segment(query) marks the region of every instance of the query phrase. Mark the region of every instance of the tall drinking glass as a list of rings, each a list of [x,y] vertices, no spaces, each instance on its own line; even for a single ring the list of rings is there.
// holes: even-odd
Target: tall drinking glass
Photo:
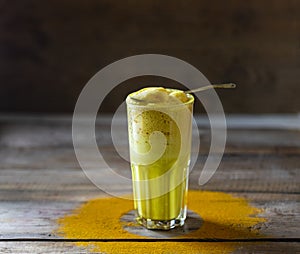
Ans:
[[[187,94],[185,102],[170,100],[162,103],[158,101],[145,101],[133,100],[136,93],[132,93],[126,98],[127,108],[130,156],[133,186],[134,203],[137,221],[148,229],[157,229],[168,230],[177,226],[183,226],[186,217],[187,205],[188,175],[190,159],[192,123],[192,116],[194,99],[192,95]],[[169,89],[165,89],[170,93],[179,90]]]

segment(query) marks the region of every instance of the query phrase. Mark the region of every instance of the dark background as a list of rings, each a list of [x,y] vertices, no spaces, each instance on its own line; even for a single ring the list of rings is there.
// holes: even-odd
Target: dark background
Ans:
[[[90,78],[103,67],[119,59],[137,54],[153,53],[170,55],[186,61],[198,68],[211,82],[217,83],[225,81],[237,82],[239,88],[234,91],[218,91],[226,113],[295,113],[300,111],[300,0],[250,1],[238,1],[194,0],[176,1],[172,0],[158,1],[145,0],[141,1],[77,0],[0,0],[0,112],[61,113],[72,112],[79,93]],[[112,112],[128,93],[128,86],[121,84],[102,105],[101,111]],[[161,85],[172,86],[174,82],[156,77],[143,77],[124,82],[130,85],[130,89],[156,84]]]

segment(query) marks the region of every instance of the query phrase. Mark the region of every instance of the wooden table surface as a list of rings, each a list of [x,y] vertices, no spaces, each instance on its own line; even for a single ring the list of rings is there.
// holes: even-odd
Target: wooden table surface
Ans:
[[[71,131],[71,116],[21,116],[1,115],[0,120],[0,253],[87,253],[86,249],[77,247],[74,243],[83,239],[65,239],[55,234],[57,226],[56,220],[67,214],[84,202],[96,197],[101,197],[107,195],[89,181],[78,164],[73,149]],[[264,239],[253,239],[242,244],[234,253],[300,253],[299,181],[300,159],[300,115],[262,115],[258,116],[236,115],[227,115],[228,133],[226,150],[220,166],[213,178],[204,186],[198,187],[198,178],[209,148],[210,134],[208,122],[203,116],[196,116],[200,131],[201,143],[200,153],[195,167],[190,176],[189,188],[229,193],[239,197],[245,197],[253,206],[264,209],[262,216],[268,220],[260,227],[260,232],[268,237]],[[103,116],[98,119],[96,126],[96,136],[102,152],[111,163],[121,170],[123,175],[130,175],[129,165],[115,153],[110,138],[110,116]],[[123,117],[116,123],[121,133],[126,133],[126,124]],[[126,135],[120,137],[120,145],[127,151]],[[112,186],[112,188],[118,188],[125,193],[131,190],[131,186]],[[221,244],[227,244],[221,239],[211,239],[207,237],[198,241],[215,241]],[[231,239],[231,241],[240,241],[240,239]]]

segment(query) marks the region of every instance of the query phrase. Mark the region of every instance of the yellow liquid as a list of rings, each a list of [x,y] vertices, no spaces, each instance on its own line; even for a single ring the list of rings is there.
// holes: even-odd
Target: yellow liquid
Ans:
[[[151,148],[149,140],[151,133],[159,131],[166,137],[166,147],[162,156],[150,164],[144,165],[142,159],[131,159],[131,166],[133,182],[133,192],[135,200],[135,208],[140,218],[155,220],[169,220],[176,219],[181,216],[185,217],[186,212],[187,190],[188,169],[190,157],[191,135],[192,103],[186,109],[186,106],[176,107],[161,111],[157,109],[149,107],[148,109],[128,105],[128,124],[130,147],[131,155],[133,150],[140,154],[147,153]],[[179,121],[184,124],[180,131],[176,121]],[[150,181],[156,178],[163,176],[163,181]],[[161,193],[161,195],[150,196],[154,193]],[[185,149],[182,154],[179,149]],[[168,171],[170,173],[165,175]]]
[[[177,175],[179,174],[183,182],[174,189],[163,195],[155,198],[146,199],[142,200],[135,200],[135,208],[138,212],[138,216],[148,219],[157,220],[169,220],[178,218],[180,214],[184,213],[186,208],[187,194],[187,168],[183,169],[181,168],[175,170]],[[151,178],[151,174],[148,173],[154,171],[159,174],[159,172],[164,172],[163,168],[146,168],[143,166],[138,166],[132,165],[132,170],[133,180],[140,180],[144,179]],[[152,184],[136,183],[133,187],[135,196],[146,197],[148,196],[152,189],[158,189],[162,187],[154,183]],[[172,182],[172,177],[168,180]]]

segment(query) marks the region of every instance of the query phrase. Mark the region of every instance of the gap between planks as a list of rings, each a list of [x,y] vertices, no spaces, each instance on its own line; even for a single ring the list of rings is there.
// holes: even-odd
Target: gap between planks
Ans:
[[[205,238],[201,239],[191,238],[178,238],[166,239],[162,238],[156,239],[148,238],[150,239],[130,238],[100,239],[72,239],[68,238],[64,239],[54,238],[45,238],[47,239],[39,238],[7,238],[9,239],[1,238],[0,242],[300,242],[300,238],[248,238],[242,239],[236,238],[232,239],[220,238]]]

